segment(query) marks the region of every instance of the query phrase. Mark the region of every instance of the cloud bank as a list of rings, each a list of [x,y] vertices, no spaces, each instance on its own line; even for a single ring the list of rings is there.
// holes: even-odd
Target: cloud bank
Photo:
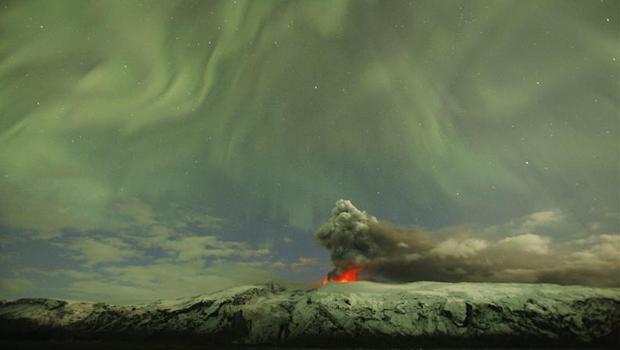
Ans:
[[[556,243],[549,238],[528,232],[518,234],[497,240],[489,240],[458,232],[447,238],[437,239],[429,232],[419,229],[400,228],[380,221],[372,215],[358,209],[349,200],[338,200],[328,220],[316,233],[317,241],[331,252],[331,259],[337,271],[341,271],[351,265],[361,266],[367,278],[398,282],[405,282],[422,280],[443,281],[543,282],[565,284],[579,284],[597,286],[620,286],[620,258],[618,254],[620,243],[620,235],[598,235],[584,240]]]

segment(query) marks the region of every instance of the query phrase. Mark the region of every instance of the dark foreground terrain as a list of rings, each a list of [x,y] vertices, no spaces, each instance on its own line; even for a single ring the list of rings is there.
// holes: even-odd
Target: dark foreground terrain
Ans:
[[[119,306],[106,304],[44,299],[24,299],[0,302],[0,347],[31,349],[44,347],[52,349],[105,348],[125,349],[204,348],[255,347],[268,348],[274,346],[336,348],[366,347],[371,348],[394,347],[608,347],[620,345],[620,290],[544,284],[454,283],[421,282],[397,285],[362,282],[332,284],[313,290],[287,290],[272,284],[240,287],[195,297],[142,305]]]

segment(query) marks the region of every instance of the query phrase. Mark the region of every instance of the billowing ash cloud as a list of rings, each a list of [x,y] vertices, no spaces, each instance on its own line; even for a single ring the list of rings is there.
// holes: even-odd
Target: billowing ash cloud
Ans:
[[[446,238],[438,239],[424,230],[399,228],[390,224],[381,222],[371,215],[358,209],[349,200],[338,200],[329,220],[317,231],[316,236],[319,243],[331,252],[331,258],[337,273],[352,265],[360,266],[368,277],[379,280],[401,282],[424,280],[445,281],[547,282],[565,284],[581,284],[597,286],[620,286],[620,258],[617,251],[620,246],[620,235],[601,235],[582,240],[555,244],[548,238],[532,233],[523,233],[492,241],[457,232]]]

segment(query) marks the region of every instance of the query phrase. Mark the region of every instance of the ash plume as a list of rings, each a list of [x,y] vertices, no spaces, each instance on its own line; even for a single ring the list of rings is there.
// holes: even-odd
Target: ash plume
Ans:
[[[335,273],[342,271],[353,265],[361,267],[367,278],[384,281],[405,282],[422,280],[456,282],[463,281],[530,282],[546,282],[564,284],[578,284],[598,286],[620,286],[620,259],[617,254],[620,243],[620,235],[600,235],[584,240],[554,244],[549,238],[526,232],[493,241],[476,237],[464,232],[455,232],[451,235],[440,239],[430,231],[402,228],[380,221],[375,217],[357,208],[348,200],[337,201],[329,219],[315,234],[318,243],[330,251]]]

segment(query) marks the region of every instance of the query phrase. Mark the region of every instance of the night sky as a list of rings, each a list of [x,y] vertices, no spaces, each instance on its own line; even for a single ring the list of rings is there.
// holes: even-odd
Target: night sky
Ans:
[[[490,242],[532,242],[546,249],[530,250],[534,255],[561,254],[569,260],[588,259],[587,264],[611,264],[620,271],[620,238],[619,84],[620,2],[611,0],[369,1],[316,0],[286,1],[81,1],[15,1],[0,1],[0,298],[31,296],[109,301],[122,303],[199,294],[236,285],[273,280],[310,286],[318,283],[331,268],[329,253],[315,242],[314,233],[328,219],[335,202],[341,198],[393,225],[418,228],[438,238],[450,231]]]

